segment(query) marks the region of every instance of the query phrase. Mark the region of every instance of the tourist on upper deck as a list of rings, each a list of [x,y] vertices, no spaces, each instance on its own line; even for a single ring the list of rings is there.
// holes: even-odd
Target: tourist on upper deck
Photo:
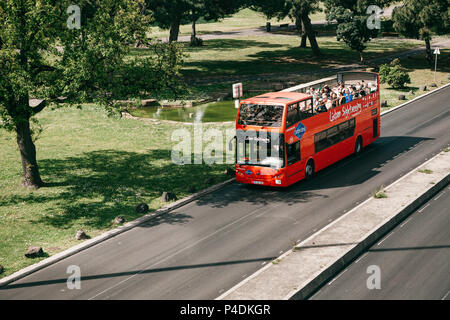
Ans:
[[[324,102],[322,98],[320,98],[318,104],[318,105],[315,109],[316,112],[319,113],[326,112],[327,110],[327,109]]]
[[[331,95],[331,99],[330,99],[332,103],[332,108],[335,108],[337,106],[338,98],[337,94],[334,91]]]
[[[349,89],[345,89],[344,91],[344,95],[346,99],[346,103],[351,102],[353,99],[353,97],[350,92]]]

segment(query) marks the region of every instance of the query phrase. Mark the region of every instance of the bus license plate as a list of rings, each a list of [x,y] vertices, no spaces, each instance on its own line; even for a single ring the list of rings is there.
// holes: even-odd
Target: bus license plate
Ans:
[[[252,180],[253,184],[263,185],[264,183],[261,181],[253,181]]]

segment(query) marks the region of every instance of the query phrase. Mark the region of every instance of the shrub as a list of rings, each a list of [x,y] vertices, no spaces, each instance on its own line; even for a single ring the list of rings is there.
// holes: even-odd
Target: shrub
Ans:
[[[379,74],[381,83],[387,83],[391,87],[395,89],[404,88],[406,83],[411,83],[409,75],[401,65],[399,59],[395,59],[389,64],[384,64],[380,66]]]

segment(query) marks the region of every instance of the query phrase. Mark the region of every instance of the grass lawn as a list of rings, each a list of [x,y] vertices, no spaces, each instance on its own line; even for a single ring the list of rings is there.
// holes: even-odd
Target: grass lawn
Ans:
[[[265,27],[268,20],[274,26],[289,23],[293,23],[288,17],[280,21],[273,19],[269,20],[262,14],[247,8],[216,22],[211,22],[200,20],[196,23],[198,35],[212,33],[223,33],[243,29],[250,29],[254,28]],[[150,36],[158,38],[169,37],[169,31],[154,27]],[[190,35],[192,30],[191,24],[185,24],[180,27],[180,36]],[[319,12],[310,16],[312,22],[325,20],[325,12]]]
[[[191,47],[186,43],[184,51],[189,55],[182,72],[187,79],[211,78],[228,76],[290,73],[308,71],[318,71],[332,67],[359,62],[359,54],[349,48],[341,41],[336,41],[335,36],[318,37],[318,43],[323,55],[319,58],[312,56],[310,48],[299,48],[299,37],[274,35],[266,37],[242,37],[231,39],[206,40],[203,47]],[[378,38],[368,43],[364,58],[369,59],[392,54],[422,45],[422,42],[417,40],[390,38]],[[132,55],[146,56],[152,53],[149,49],[132,49]]]
[[[43,179],[49,186],[31,192],[19,186],[21,175],[20,158],[14,135],[0,128],[0,244],[0,264],[6,268],[1,278],[41,259],[25,259],[24,254],[29,245],[42,246],[47,254],[52,255],[78,243],[75,239],[76,231],[81,228],[92,237],[112,228],[112,221],[116,215],[123,215],[128,222],[142,215],[135,213],[135,206],[144,201],[154,210],[162,206],[160,198],[163,191],[172,191],[180,198],[189,194],[188,187],[194,185],[198,191],[207,187],[204,180],[212,176],[215,183],[231,178],[223,173],[227,165],[174,165],[171,160],[171,147],[178,142],[171,142],[172,131],[184,125],[165,123],[155,124],[129,119],[108,118],[102,109],[93,105],[88,105],[81,110],[70,108],[43,111],[38,118],[45,129],[36,144],[38,161]],[[171,217],[170,222],[162,219],[160,223],[181,223],[190,217]],[[220,130],[230,127],[217,125]],[[185,126],[191,133],[193,126]]]
[[[381,87],[382,100],[387,100],[388,104],[388,109],[403,103],[425,93],[427,93],[418,89],[422,86],[427,86],[427,90],[437,89],[429,86],[434,83],[439,87],[450,82],[448,78],[450,74],[450,49],[440,49],[441,53],[438,58],[438,66],[436,74],[436,80],[434,80],[434,64],[432,71],[429,67],[423,55],[422,54],[400,59],[401,63],[407,70],[411,79],[411,84],[409,84],[403,89],[395,89],[391,88],[386,84],[382,84]],[[399,94],[404,94],[406,99],[405,101],[398,100]]]

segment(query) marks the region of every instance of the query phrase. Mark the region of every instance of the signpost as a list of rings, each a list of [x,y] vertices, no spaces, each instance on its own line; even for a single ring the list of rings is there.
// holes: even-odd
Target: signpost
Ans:
[[[437,63],[437,58],[440,53],[439,47],[438,47],[434,50],[435,58],[435,66],[434,77],[434,81],[436,81],[436,77]]]
[[[235,108],[239,108],[240,99],[243,95],[243,88],[242,83],[235,83],[237,84],[233,84],[233,97],[235,100]]]

